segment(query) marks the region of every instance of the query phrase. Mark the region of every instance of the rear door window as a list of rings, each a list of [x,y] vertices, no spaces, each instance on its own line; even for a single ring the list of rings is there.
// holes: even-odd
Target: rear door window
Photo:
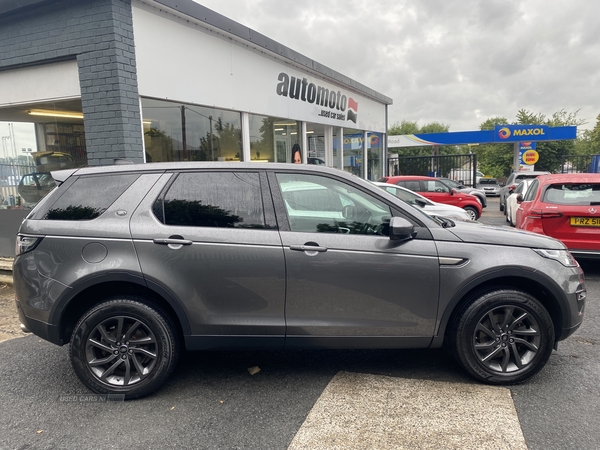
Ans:
[[[250,172],[187,172],[179,174],[166,193],[164,199],[160,198],[155,202],[153,210],[156,216],[167,225],[180,226],[231,228],[266,228],[259,173]]]
[[[400,186],[416,192],[417,192],[421,191],[420,182],[417,180],[407,180],[405,181],[401,181],[396,184]]]

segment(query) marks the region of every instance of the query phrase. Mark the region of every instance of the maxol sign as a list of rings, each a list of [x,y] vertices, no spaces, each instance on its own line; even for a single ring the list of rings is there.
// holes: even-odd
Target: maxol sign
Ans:
[[[423,134],[388,136],[388,148],[397,147],[409,147],[429,145],[453,145],[499,143],[532,142],[547,141],[570,140],[577,138],[577,126],[550,127],[545,125],[499,125],[494,129],[478,131],[454,132]]]
[[[550,136],[550,127],[543,125],[503,125],[495,127],[494,142],[519,142],[525,140],[547,140]]]

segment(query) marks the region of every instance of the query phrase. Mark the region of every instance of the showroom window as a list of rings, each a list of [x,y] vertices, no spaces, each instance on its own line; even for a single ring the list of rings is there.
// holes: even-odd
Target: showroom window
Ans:
[[[368,158],[367,179],[373,181],[383,177],[383,143],[384,135],[383,133],[369,132],[367,146],[368,154]]]
[[[194,105],[142,98],[142,111],[146,162],[191,161],[242,161],[241,113],[237,112]]]
[[[182,226],[233,228],[249,228],[262,229],[266,228],[265,224],[259,174],[252,172],[192,172],[179,174],[164,196],[164,200],[160,198],[156,201],[153,210],[156,216],[167,225]]]
[[[292,155],[292,150],[295,144],[300,145],[301,138],[300,133],[301,128],[300,123],[290,119],[285,119],[253,114],[249,114],[250,148],[250,157],[252,161],[269,162],[293,162]]]

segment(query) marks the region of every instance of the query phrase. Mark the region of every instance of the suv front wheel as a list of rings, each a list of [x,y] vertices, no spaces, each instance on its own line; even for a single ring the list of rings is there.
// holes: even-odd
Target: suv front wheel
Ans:
[[[477,220],[479,217],[477,209],[471,206],[466,206],[462,208],[470,215],[471,220]]]
[[[73,367],[80,380],[91,390],[100,394],[121,394],[126,399],[143,397],[153,392],[164,383],[176,365],[179,352],[179,345],[177,335],[169,317],[156,308],[143,303],[143,299],[129,296],[113,298],[95,306],[83,315],[75,327],[71,338],[70,355]]]
[[[470,374],[481,381],[496,384],[512,384],[521,382],[537,373],[545,365],[551,354],[555,339],[553,323],[547,311],[535,298],[521,291],[507,290],[499,290],[483,295],[465,307],[458,315],[452,338],[452,342],[456,358]]]

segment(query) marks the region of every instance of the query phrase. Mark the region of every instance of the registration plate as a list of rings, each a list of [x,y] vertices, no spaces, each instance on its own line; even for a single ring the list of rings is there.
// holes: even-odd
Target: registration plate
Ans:
[[[571,217],[570,220],[570,225],[573,226],[581,226],[596,227],[600,227],[600,217]]]

